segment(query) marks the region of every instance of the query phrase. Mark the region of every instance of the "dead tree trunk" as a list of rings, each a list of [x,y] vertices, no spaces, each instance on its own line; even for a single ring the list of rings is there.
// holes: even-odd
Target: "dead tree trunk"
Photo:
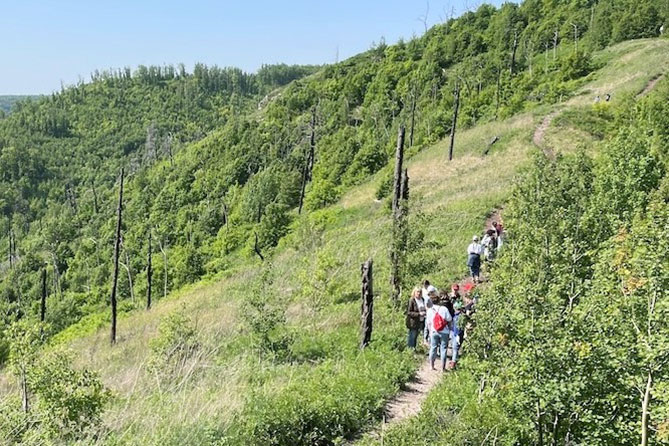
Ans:
[[[259,242],[257,232],[254,232],[255,239],[254,246],[254,250],[256,254],[257,254],[261,261],[264,261],[264,256],[263,256],[259,246]]]
[[[512,50],[510,66],[510,74],[512,78],[515,73],[516,56],[518,44],[518,32],[514,30],[514,36],[512,46]]]
[[[12,269],[13,267],[14,259],[15,255],[14,240],[14,233],[13,229],[10,228],[8,234],[8,241],[9,245],[8,252],[9,268]]]
[[[114,249],[114,259],[111,296],[110,296],[112,316],[111,314],[111,337],[110,339],[112,344],[116,344],[117,306],[117,295],[118,273],[121,235],[122,219],[123,195],[124,171],[125,169],[121,168],[120,179],[119,197],[117,211],[117,216],[116,235]]]
[[[501,87],[501,77],[502,69],[498,70],[498,71],[496,87],[496,97],[495,116],[495,120],[499,119],[498,118],[499,109],[500,105]]]
[[[402,180],[401,178],[402,174],[404,149],[405,127],[400,125],[396,149],[395,166],[393,184],[392,211],[393,215],[397,214],[399,208],[400,192]]]
[[[47,272],[46,267],[41,270],[41,291],[40,314],[40,322],[45,322],[46,311],[47,289]]]
[[[537,433],[538,437],[537,446],[543,446],[543,423],[541,410],[540,403],[541,402],[537,401],[536,406],[536,419]]]
[[[360,346],[362,350],[370,343],[373,326],[373,262],[371,258],[362,265],[362,293],[361,328],[361,342]]]
[[[28,391],[26,371],[22,366],[21,373],[21,387],[22,405],[22,409],[24,413],[29,413],[29,404]]]
[[[132,276],[132,272],[130,268],[129,257],[128,251],[124,248],[126,247],[124,245],[123,248],[125,258],[125,262],[120,262],[126,271],[128,279],[130,292],[131,301],[134,303],[135,301],[134,289]]]
[[[315,144],[316,146],[315,138],[316,116],[316,108],[314,107],[312,111],[311,127],[310,142],[310,147],[309,154],[307,162],[307,181],[311,181],[312,179],[313,168],[315,160]]]
[[[411,123],[409,141],[409,147],[413,147],[414,141],[415,120],[416,104],[417,101],[415,89],[414,89],[412,101],[411,118]]]
[[[226,232],[228,229],[228,218],[229,220],[228,214],[228,210],[227,206],[225,202],[223,202],[223,223],[226,228]]]
[[[557,47],[559,36],[559,32],[557,29],[554,31],[553,38],[553,60],[555,61],[557,58]]]
[[[449,154],[449,162],[453,159],[454,146],[457,121],[460,103],[460,87],[459,83],[456,83],[455,92],[454,91],[455,100],[451,131],[450,135]]]
[[[148,311],[151,307],[152,291],[152,277],[153,273],[152,266],[152,233],[150,229],[148,232],[147,255],[147,267],[146,271],[147,279],[147,301],[146,308]]]
[[[391,286],[391,299],[395,307],[399,307],[401,292],[401,271],[403,263],[407,239],[405,219],[408,211],[407,205],[409,194],[409,182],[407,169],[403,169],[400,192],[400,201],[397,212],[393,214],[393,237],[390,256],[391,264],[390,280]]]
[[[164,298],[167,297],[168,285],[168,258],[166,250],[167,248],[168,247],[164,246],[162,240],[159,240],[159,248],[163,257],[164,275]]]
[[[644,396],[642,403],[641,433],[641,446],[648,446],[649,414],[649,409],[651,397],[652,383],[652,376],[649,371],[647,379],[647,384],[645,389]]]

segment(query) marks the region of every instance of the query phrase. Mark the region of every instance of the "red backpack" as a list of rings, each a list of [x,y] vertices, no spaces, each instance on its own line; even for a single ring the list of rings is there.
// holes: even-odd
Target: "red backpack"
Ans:
[[[441,332],[447,325],[447,321],[442,317],[437,308],[433,321],[433,326],[436,331]]]

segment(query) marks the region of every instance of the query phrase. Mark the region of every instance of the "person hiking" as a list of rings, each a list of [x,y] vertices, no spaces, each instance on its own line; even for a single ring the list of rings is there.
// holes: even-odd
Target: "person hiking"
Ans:
[[[484,257],[487,262],[491,262],[494,259],[497,246],[497,240],[496,231],[493,229],[489,229],[486,233],[481,242],[484,248]]]
[[[430,293],[436,293],[437,289],[432,285],[430,283],[427,279],[423,281],[423,286],[421,290],[424,301],[427,302],[430,298]]]
[[[497,249],[501,248],[501,247],[503,243],[504,232],[503,231],[503,227],[502,223],[498,223],[497,221],[492,221],[492,226],[495,231],[497,238]]]
[[[476,234],[472,239],[472,243],[468,246],[467,250],[468,256],[467,266],[469,267],[472,279],[475,283],[479,282],[480,269],[481,261],[481,256],[483,252],[483,246],[479,242],[479,238]]]
[[[408,302],[406,314],[406,326],[409,331],[408,332],[407,344],[409,348],[415,350],[419,333],[423,333],[427,309],[419,287],[414,289]]]
[[[424,345],[428,348],[428,353],[429,355],[430,338],[431,324],[431,320],[427,318],[427,314],[426,315],[425,324],[423,334],[423,341]],[[433,303],[431,299],[429,299],[425,302],[427,311],[428,314],[433,307]]]
[[[441,370],[445,372],[446,366],[448,341],[449,337],[450,325],[452,318],[446,307],[440,303],[439,296],[434,296],[433,306],[426,315],[426,319],[430,320],[430,348],[429,359],[432,370],[437,370],[434,366],[438,347],[441,351]]]
[[[450,295],[451,294],[444,290],[439,293],[440,297],[440,301],[442,305],[446,306],[447,309],[452,318],[453,314],[454,316],[453,302]]]
[[[456,367],[458,358],[461,338],[460,319],[462,315],[462,302],[457,301],[453,304],[455,313],[451,324],[450,335],[452,354],[451,360],[448,364],[447,368],[452,369]]]

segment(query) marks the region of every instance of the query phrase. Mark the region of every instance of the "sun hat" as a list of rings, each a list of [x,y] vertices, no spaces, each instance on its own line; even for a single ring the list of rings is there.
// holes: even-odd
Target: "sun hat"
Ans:
[[[476,242],[479,240],[479,237],[476,235],[474,235],[472,239],[475,243]]]

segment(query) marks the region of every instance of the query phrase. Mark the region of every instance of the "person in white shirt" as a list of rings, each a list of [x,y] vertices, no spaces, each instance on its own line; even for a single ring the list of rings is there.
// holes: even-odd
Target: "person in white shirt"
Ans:
[[[476,234],[472,239],[472,243],[467,247],[468,259],[467,264],[470,270],[472,278],[475,283],[479,283],[480,270],[481,260],[481,256],[483,252],[484,248],[479,242],[479,238]]]
[[[440,297],[436,295],[432,298],[433,306],[428,311],[426,315],[426,324],[429,328],[430,334],[430,348],[429,359],[432,370],[437,370],[434,366],[437,354],[437,349],[440,348],[441,352],[441,370],[445,372],[447,359],[447,349],[450,331],[450,326],[452,322],[452,318],[450,313],[445,305],[441,305]],[[443,326],[439,328],[439,321]]]
[[[422,296],[425,302],[428,302],[432,293],[437,293],[438,290],[432,285],[430,283],[428,280],[424,280],[422,290],[421,288]]]

